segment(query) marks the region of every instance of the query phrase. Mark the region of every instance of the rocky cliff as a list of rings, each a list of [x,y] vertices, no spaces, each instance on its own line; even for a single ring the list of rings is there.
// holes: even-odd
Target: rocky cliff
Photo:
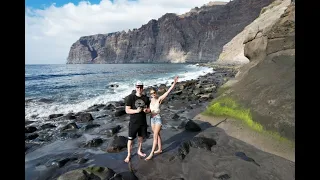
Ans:
[[[272,3],[261,10],[259,17],[247,26],[245,27],[243,31],[238,34],[229,42],[223,46],[222,52],[219,56],[217,63],[224,64],[245,64],[249,62],[249,60],[244,54],[244,45],[245,47],[244,41],[249,37],[253,38],[257,33],[257,32],[264,31],[272,27],[272,26],[276,21],[284,12],[284,11],[291,2],[291,0],[277,0]]]
[[[157,63],[161,62],[178,63],[206,62],[215,61],[222,50],[222,47],[241,31],[250,23],[259,16],[261,9],[269,4],[274,0],[234,0],[226,4],[222,3],[209,3],[200,8],[196,7],[186,14],[179,15],[168,13],[157,20],[152,20],[138,29],[129,30],[128,32],[123,31],[106,34],[100,34],[82,37],[71,46],[67,62],[69,64],[96,63]]]
[[[250,109],[253,121],[260,123],[267,130],[279,133],[282,136],[294,141],[295,137],[295,4],[289,1],[284,12],[279,18],[275,20],[272,26],[254,31],[248,34],[244,40],[244,55],[250,62],[241,67],[239,73],[236,77],[235,81],[229,81],[224,87],[231,88],[225,92],[224,96],[232,97],[240,104]]]

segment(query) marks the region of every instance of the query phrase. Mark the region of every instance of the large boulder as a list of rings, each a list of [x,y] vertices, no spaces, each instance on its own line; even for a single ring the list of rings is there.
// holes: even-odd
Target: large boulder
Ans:
[[[50,114],[48,118],[51,119],[57,118],[63,116],[63,114],[51,114],[51,116]]]
[[[81,113],[76,114],[76,121],[81,122],[89,122],[94,120],[91,114],[92,113],[83,112],[79,112]]]
[[[88,130],[94,128],[102,126],[99,124],[87,124],[84,128],[84,130]]]
[[[100,134],[107,135],[107,137],[110,137],[116,134],[120,131],[121,127],[122,126],[118,125],[117,126],[101,130],[99,133]]]
[[[114,136],[114,137],[109,144],[107,148],[107,152],[111,153],[115,153],[119,152],[125,148],[127,147],[127,143],[128,139],[126,137],[122,136]]]
[[[176,155],[180,160],[182,160],[189,154],[190,148],[190,147],[197,148],[205,149],[206,150],[211,151],[211,147],[214,145],[216,145],[216,141],[213,139],[205,137],[195,137],[190,140],[185,141],[181,143],[178,149],[178,151]]]
[[[185,129],[186,131],[197,132],[201,131],[201,127],[196,123],[192,120],[189,120],[185,125]]]
[[[32,133],[36,131],[38,129],[36,127],[32,126],[27,126],[29,127],[25,127],[25,133]]]
[[[114,113],[115,117],[119,117],[126,114],[125,107],[117,107],[115,111],[115,115]]]
[[[58,177],[58,180],[99,180],[111,179],[115,174],[115,172],[111,169],[106,167],[92,166],[90,167],[89,167],[73,170],[61,175],[61,176]]]
[[[61,128],[61,131],[68,130],[72,130],[79,129],[79,128],[76,123],[72,122],[74,123],[70,123],[66,125]]]
[[[47,129],[55,128],[56,126],[50,123],[46,123],[42,125],[41,124],[41,128],[42,130]]]
[[[84,146],[87,147],[96,147],[100,146],[103,142],[104,141],[100,138],[95,138],[87,142]]]

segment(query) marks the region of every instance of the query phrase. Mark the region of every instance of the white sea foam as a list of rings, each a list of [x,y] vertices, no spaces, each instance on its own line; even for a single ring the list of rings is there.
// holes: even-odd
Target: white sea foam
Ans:
[[[176,74],[178,77],[179,75],[179,81],[185,81],[189,80],[196,79],[200,76],[206,75],[206,74],[214,72],[212,68],[203,67],[192,65],[190,65],[186,66],[190,68],[190,70],[187,70],[183,73]],[[145,86],[150,86],[164,84],[169,85],[173,82],[174,74],[171,75],[173,76],[167,77],[162,77],[155,80],[153,79],[145,80],[144,82]]]
[[[49,104],[39,104],[35,106],[27,107],[26,106],[25,113],[26,114],[25,118],[29,119],[36,114],[38,118],[47,117],[51,114],[60,114],[58,113],[66,114],[72,112],[78,112],[86,109],[96,104],[106,104],[107,102],[120,100],[126,96],[131,93],[132,89],[127,88],[121,91],[117,90],[114,94],[105,94],[89,99],[83,101],[78,103],[66,104],[53,103]]]

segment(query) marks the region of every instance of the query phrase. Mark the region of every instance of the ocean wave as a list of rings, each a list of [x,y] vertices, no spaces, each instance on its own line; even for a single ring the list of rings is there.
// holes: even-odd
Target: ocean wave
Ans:
[[[30,107],[26,107],[25,110],[26,118],[31,118],[32,120],[32,116],[37,115],[38,115],[37,118],[43,118],[47,117],[51,114],[60,114],[58,113],[66,114],[72,112],[77,112],[82,111],[96,104],[106,104],[111,101],[116,101],[120,100],[125,97],[131,93],[132,89],[127,88],[119,92],[112,93],[100,95],[77,103],[76,102],[72,103],[70,103],[58,104],[58,102],[50,104],[40,104]]]

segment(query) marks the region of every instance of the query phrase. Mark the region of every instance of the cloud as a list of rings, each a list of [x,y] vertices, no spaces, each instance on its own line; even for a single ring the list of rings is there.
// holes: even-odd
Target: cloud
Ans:
[[[26,7],[25,20],[26,59],[25,64],[65,64],[71,45],[82,36],[91,35],[100,33],[103,34],[136,28],[138,28],[152,19],[157,19],[166,13],[171,13],[182,14],[197,6],[199,7],[209,2],[211,0],[141,0],[137,1],[119,0],[114,0],[113,3],[108,0],[103,0],[98,4],[92,4],[88,1],[82,1],[77,4],[69,3],[57,8],[54,4],[44,9],[34,9],[31,7]]]

